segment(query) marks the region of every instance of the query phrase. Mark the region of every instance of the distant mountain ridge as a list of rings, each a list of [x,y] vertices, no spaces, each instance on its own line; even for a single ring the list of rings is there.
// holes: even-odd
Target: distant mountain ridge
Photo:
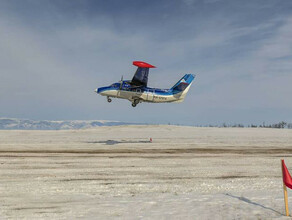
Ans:
[[[129,123],[116,121],[100,120],[60,120],[62,121],[40,120],[19,119],[11,118],[0,118],[0,130],[62,130],[77,129],[90,128],[102,126],[107,126],[130,125],[137,125],[140,123]]]

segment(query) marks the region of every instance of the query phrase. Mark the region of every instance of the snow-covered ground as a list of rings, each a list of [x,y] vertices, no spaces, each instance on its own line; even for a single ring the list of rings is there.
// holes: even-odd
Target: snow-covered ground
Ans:
[[[168,126],[116,126],[77,130],[47,131],[0,131],[0,218],[49,219],[70,219],[75,218],[98,219],[238,219],[256,219],[285,218],[280,163],[280,159],[284,158],[288,169],[292,170],[292,130],[255,128],[203,128]],[[292,193],[289,200],[292,208]],[[154,142],[148,141],[151,136]]]

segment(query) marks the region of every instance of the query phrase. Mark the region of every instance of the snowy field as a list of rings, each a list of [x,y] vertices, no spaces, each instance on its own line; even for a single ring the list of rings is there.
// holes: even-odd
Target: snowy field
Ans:
[[[292,172],[292,130],[248,128],[202,128],[167,126],[117,126],[78,130],[40,131],[0,131],[0,219],[72,219],[76,218],[91,219],[279,219],[285,219],[281,176],[280,159],[284,158],[288,169]],[[292,193],[289,189],[289,201],[292,208]],[[154,142],[148,141],[151,136]]]

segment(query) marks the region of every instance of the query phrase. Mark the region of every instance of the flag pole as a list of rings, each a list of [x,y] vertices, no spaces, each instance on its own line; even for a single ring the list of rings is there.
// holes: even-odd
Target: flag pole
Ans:
[[[284,197],[285,206],[286,216],[289,216],[288,200],[287,189],[287,188],[284,182],[283,173],[283,160],[281,160],[282,174],[283,185]]]

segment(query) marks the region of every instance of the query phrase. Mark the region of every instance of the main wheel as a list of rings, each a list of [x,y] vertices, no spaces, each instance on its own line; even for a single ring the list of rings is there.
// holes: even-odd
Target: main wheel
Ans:
[[[107,101],[110,103],[112,100],[113,99],[107,98]]]
[[[136,107],[137,104],[133,103],[132,102],[132,107]]]

